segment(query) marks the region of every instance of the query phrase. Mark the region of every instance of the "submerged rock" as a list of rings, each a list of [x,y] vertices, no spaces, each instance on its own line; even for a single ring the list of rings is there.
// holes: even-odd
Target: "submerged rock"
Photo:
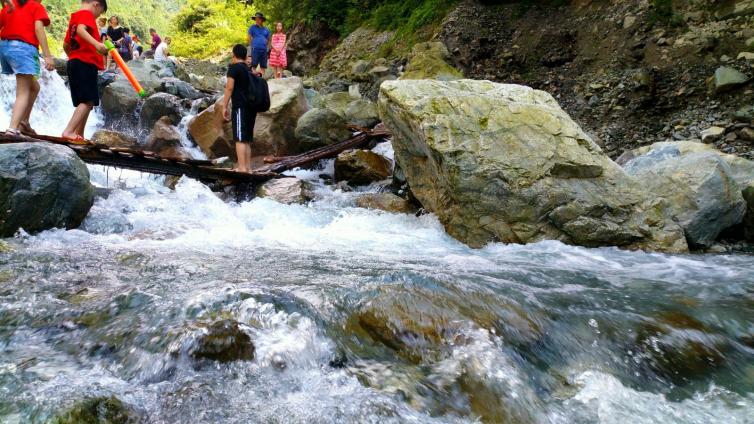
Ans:
[[[115,396],[109,397],[99,397],[86,399],[77,403],[68,410],[52,418],[48,423],[55,424],[134,424],[142,422],[142,417],[131,408],[130,408]]]
[[[645,188],[655,194],[668,200],[672,213],[683,228],[690,245],[696,247],[710,247],[722,231],[742,222],[746,207],[740,188],[732,176],[729,165],[713,152],[702,152],[681,156],[677,149],[667,148],[654,150],[648,154],[635,159],[626,164],[625,169],[632,175],[636,176]]]
[[[207,359],[220,362],[228,362],[242,360],[249,361],[254,359],[255,348],[251,340],[250,336],[241,329],[238,322],[230,320],[222,320],[206,326],[202,327],[202,334],[196,339],[196,343],[189,351],[190,356],[197,359]]]
[[[54,228],[75,228],[79,226],[92,206],[94,197],[94,188],[90,183],[90,176],[86,166],[73,151],[66,147],[44,143],[20,143],[14,144],[0,145],[0,237],[11,237],[20,227],[29,232],[36,232]]]
[[[309,109],[298,121],[295,133],[296,137],[299,141],[301,150],[306,151],[332,144],[347,139],[351,136],[351,131],[347,129],[345,120],[338,114],[328,109],[321,108]]]
[[[391,193],[369,193],[363,195],[356,199],[356,205],[361,208],[381,210],[392,213],[413,213],[415,209],[409,201]]]
[[[366,185],[386,179],[390,176],[391,168],[391,164],[389,160],[378,154],[368,150],[351,150],[339,154],[335,161],[335,182],[346,181],[355,186]]]
[[[688,249],[682,229],[673,221],[666,203],[650,195],[603,152],[559,106],[549,94],[526,87],[468,80],[446,82],[426,81],[393,81],[382,84],[379,103],[381,119],[392,132],[396,159],[405,174],[415,196],[427,210],[436,213],[450,235],[474,247],[480,247],[489,242],[527,243],[550,239],[583,246],[615,246],[682,253]]]
[[[298,178],[281,178],[271,180],[263,184],[257,188],[256,193],[258,197],[271,199],[284,204],[303,204],[313,199],[312,189],[311,185],[307,182]]]

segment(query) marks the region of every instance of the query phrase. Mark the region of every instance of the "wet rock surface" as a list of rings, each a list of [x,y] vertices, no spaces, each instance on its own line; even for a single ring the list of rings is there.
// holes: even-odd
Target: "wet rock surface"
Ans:
[[[68,410],[57,415],[48,422],[51,424],[136,424],[141,422],[145,419],[115,396],[109,397],[99,397],[86,399],[77,403]]]
[[[304,204],[314,198],[311,185],[306,181],[296,178],[282,178],[271,180],[259,186],[256,190],[256,194],[258,197],[270,199],[283,204]]]
[[[366,185],[389,178],[391,171],[391,166],[390,161],[378,154],[367,150],[354,150],[341,153],[335,160],[335,181],[346,181],[355,186]]]
[[[86,216],[93,203],[94,189],[89,180],[89,173],[85,165],[74,152],[66,147],[43,143],[21,143],[0,145],[0,237],[10,237],[21,228],[32,233],[54,228],[77,228]]]
[[[255,348],[249,335],[241,329],[238,322],[230,320],[222,320],[199,328],[201,332],[196,340],[196,344],[188,352],[190,356],[196,359],[205,359],[219,362],[248,361],[254,359]]]

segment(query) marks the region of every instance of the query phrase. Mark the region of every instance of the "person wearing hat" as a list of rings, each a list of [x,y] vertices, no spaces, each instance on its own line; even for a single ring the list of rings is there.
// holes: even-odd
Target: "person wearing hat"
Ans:
[[[270,38],[270,30],[264,26],[266,19],[264,15],[258,12],[254,17],[255,22],[248,30],[249,53],[247,57],[247,64],[251,66],[252,71],[256,71],[257,67],[261,68],[260,76],[264,74],[268,65],[268,54]]]

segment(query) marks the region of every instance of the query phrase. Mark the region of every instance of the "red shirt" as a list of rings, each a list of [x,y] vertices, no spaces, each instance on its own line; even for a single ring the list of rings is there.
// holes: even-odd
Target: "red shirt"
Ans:
[[[0,32],[0,39],[22,41],[39,48],[39,43],[35,31],[35,21],[41,21],[45,27],[50,25],[50,20],[46,10],[41,4],[34,0],[29,0],[22,8],[16,0],[14,0],[15,9],[11,12],[9,4],[5,6],[0,13],[0,26],[2,29]]]
[[[70,51],[68,55],[69,60],[76,59],[97,66],[98,69],[104,70],[104,57],[98,53],[96,47],[76,35],[76,30],[79,25],[84,25],[87,31],[96,41],[100,42],[101,40],[98,27],[94,16],[92,12],[88,10],[79,10],[71,15],[68,28],[65,39],[65,43],[70,45]]]

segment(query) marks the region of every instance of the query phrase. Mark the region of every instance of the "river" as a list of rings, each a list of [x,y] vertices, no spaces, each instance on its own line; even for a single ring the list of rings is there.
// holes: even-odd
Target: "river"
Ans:
[[[524,246],[495,244],[474,251],[446,235],[436,217],[387,214],[353,207],[355,194],[334,190],[315,178],[319,172],[299,172],[317,185],[317,200],[307,205],[285,206],[263,198],[243,203],[224,202],[198,182],[182,178],[174,192],[163,187],[160,178],[90,166],[93,183],[113,189],[106,198],[98,198],[81,229],[5,238],[0,255],[0,423],[44,422],[82,398],[114,395],[139,414],[144,422],[382,423],[387,422],[440,423],[494,422],[549,423],[754,423],[754,256],[742,254],[712,255],[670,255],[572,247],[553,241]],[[222,363],[194,359],[188,354],[205,324],[221,319],[236,320],[255,344],[254,360]],[[34,124],[47,132],[58,132],[71,112],[62,81],[50,77]],[[7,125],[11,91],[3,78],[0,126]]]

